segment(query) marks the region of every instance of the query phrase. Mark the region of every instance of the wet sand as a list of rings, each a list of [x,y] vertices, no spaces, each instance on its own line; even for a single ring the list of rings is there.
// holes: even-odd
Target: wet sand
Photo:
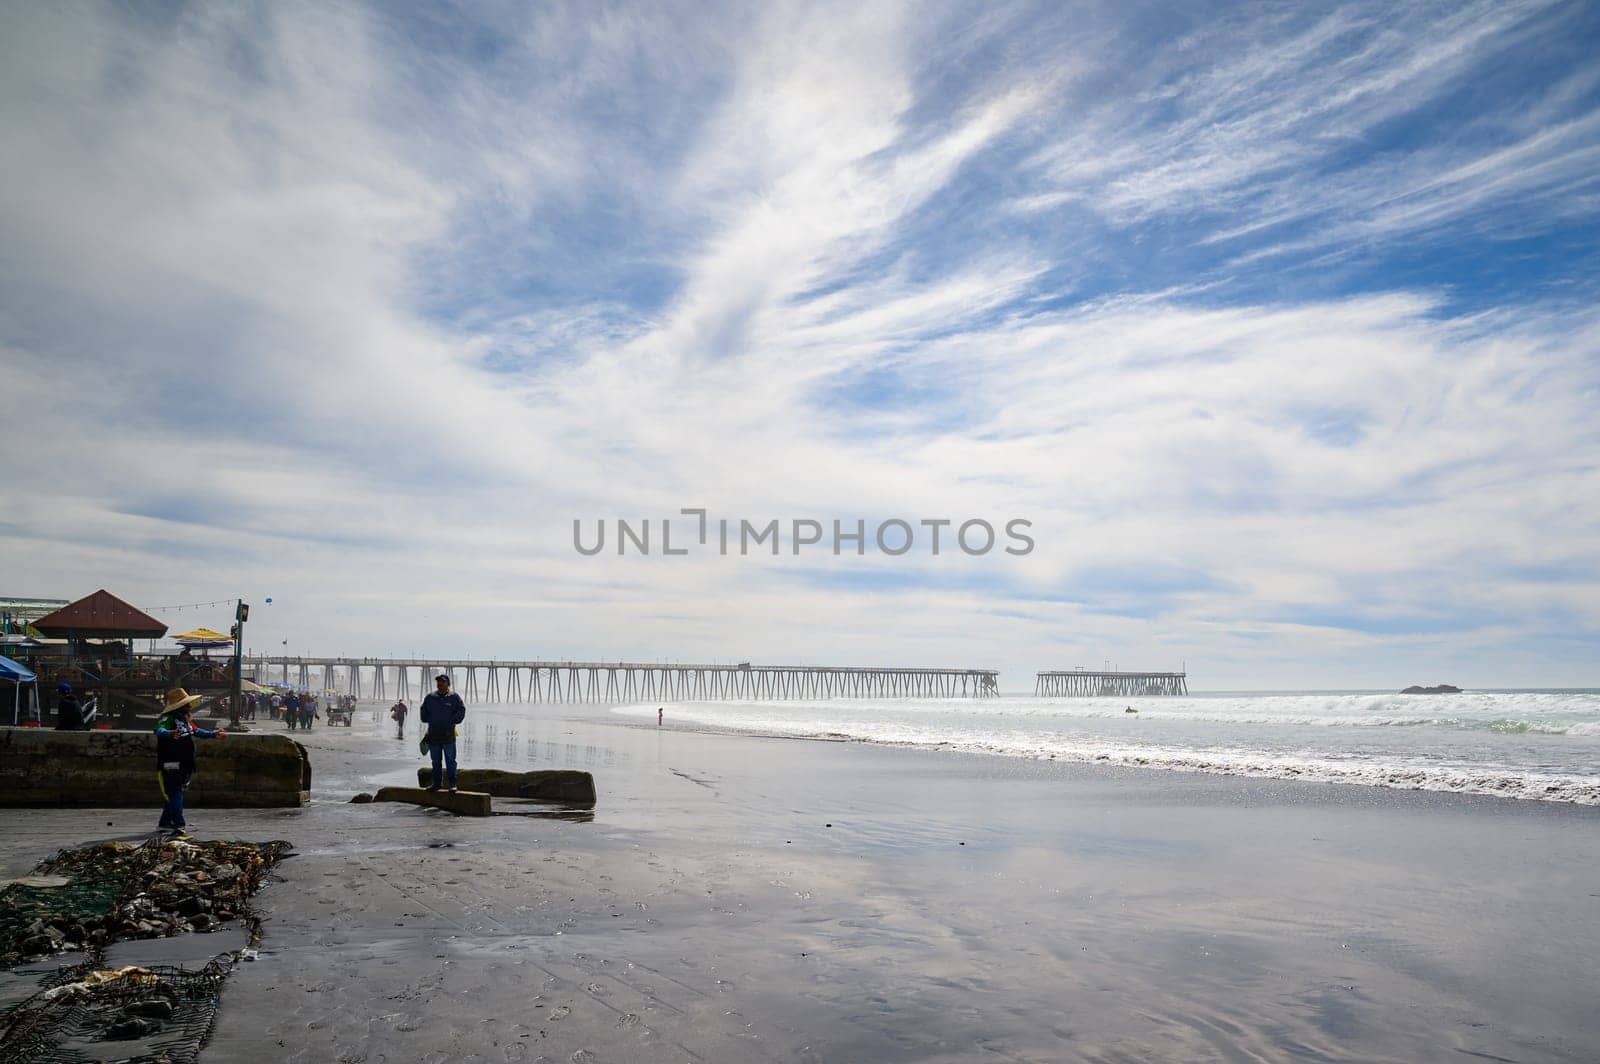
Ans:
[[[198,837],[288,838],[298,849],[258,897],[267,920],[260,961],[240,966],[226,990],[206,1061],[702,1061],[1594,1060],[1600,1040],[1600,809],[1509,800],[1069,765],[849,744],[758,738],[632,726],[600,712],[472,710],[461,761],[488,768],[584,768],[595,773],[601,801],[587,823],[506,815],[472,820],[404,806],[343,804],[355,791],[414,779],[417,747],[360,716],[356,727],[296,733],[313,751],[315,801],[302,811],[193,811]],[[20,870],[63,844],[128,834],[155,819],[127,810],[10,813],[0,834],[0,871]]]

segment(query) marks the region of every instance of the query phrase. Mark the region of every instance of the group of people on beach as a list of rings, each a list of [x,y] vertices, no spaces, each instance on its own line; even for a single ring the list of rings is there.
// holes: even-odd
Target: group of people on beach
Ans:
[[[267,700],[270,718],[274,720],[285,720],[288,730],[303,729],[310,729],[315,719],[320,719],[318,696],[307,691],[298,691],[292,690],[286,695],[274,692]]]
[[[166,692],[164,711],[155,724],[157,781],[163,804],[158,826],[161,830],[184,831],[187,827],[184,805],[186,791],[195,772],[195,743],[197,739],[226,739],[225,730],[201,728],[193,719],[193,708],[202,698],[177,687]],[[429,790],[457,790],[456,735],[466,713],[464,701],[451,688],[448,675],[436,676],[436,691],[429,693],[420,706],[419,716],[427,730],[420,744],[432,760],[432,781]],[[246,712],[252,720],[261,704],[266,704],[273,718],[285,718],[290,728],[309,728],[317,715],[318,699],[309,692],[291,691],[286,695],[248,695]],[[57,729],[75,730],[87,727],[85,713],[68,682],[58,686]],[[401,738],[409,711],[403,700],[390,708]]]

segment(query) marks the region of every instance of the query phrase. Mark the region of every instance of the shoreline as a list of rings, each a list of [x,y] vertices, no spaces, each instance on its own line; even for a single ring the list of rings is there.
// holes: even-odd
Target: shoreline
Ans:
[[[256,898],[264,920],[260,959],[233,973],[204,1061],[845,1061],[1249,1059],[1429,1060],[1475,1053],[1522,1061],[1583,1061],[1600,1038],[1592,960],[1600,945],[1592,875],[1600,850],[1592,807],[1344,785],[1306,788],[1288,782],[963,754],[937,759],[874,743],[796,742],[629,724],[604,711],[510,717],[475,707],[462,746],[463,767],[582,768],[594,772],[600,799],[588,823],[500,815],[476,821],[411,807],[345,804],[350,794],[416,771],[415,740],[395,741],[386,721],[305,733],[316,766],[313,803],[297,810],[196,812],[198,836],[289,839],[296,848]],[[0,837],[5,868],[156,816],[142,811],[43,810],[14,818]]]
[[[668,722],[660,727],[691,733],[740,735],[745,737],[862,744],[935,753],[956,753],[1056,764],[1164,772],[1349,787],[1389,791],[1460,795],[1557,805],[1600,806],[1600,782],[1588,778],[1554,773],[1513,777],[1481,771],[1475,775],[1470,768],[1419,767],[1410,771],[1354,765],[1348,768],[1327,759],[1305,758],[1302,765],[1316,764],[1315,770],[1300,765],[1213,761],[1196,752],[1176,752],[1169,759],[1135,754],[1118,755],[1063,752],[1040,753],[955,742],[925,742],[864,737],[841,733],[781,733],[694,722],[689,724]],[[637,723],[615,713],[617,726],[653,729],[657,726],[641,718]],[[1433,780],[1433,785],[1418,785],[1418,778]]]

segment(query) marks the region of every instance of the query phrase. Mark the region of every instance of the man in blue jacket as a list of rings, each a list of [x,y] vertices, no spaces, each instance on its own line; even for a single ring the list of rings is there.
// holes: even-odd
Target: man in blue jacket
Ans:
[[[450,691],[450,682],[448,676],[441,674],[436,677],[436,691],[427,695],[420,706],[419,717],[427,729],[425,739],[430,753],[432,765],[432,783],[429,790],[436,791],[441,788],[441,758],[447,770],[448,788],[452,793],[456,790],[457,772],[455,729],[465,718],[465,706],[459,695]]]

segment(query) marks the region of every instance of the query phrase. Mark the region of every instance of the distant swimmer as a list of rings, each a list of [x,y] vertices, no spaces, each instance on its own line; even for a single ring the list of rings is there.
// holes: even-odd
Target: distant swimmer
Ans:
[[[1134,709],[1134,708],[1130,706],[1125,708],[1125,713],[1130,714],[1137,714],[1138,710]]]
[[[658,726],[663,725],[664,715],[664,707],[658,707]]]

